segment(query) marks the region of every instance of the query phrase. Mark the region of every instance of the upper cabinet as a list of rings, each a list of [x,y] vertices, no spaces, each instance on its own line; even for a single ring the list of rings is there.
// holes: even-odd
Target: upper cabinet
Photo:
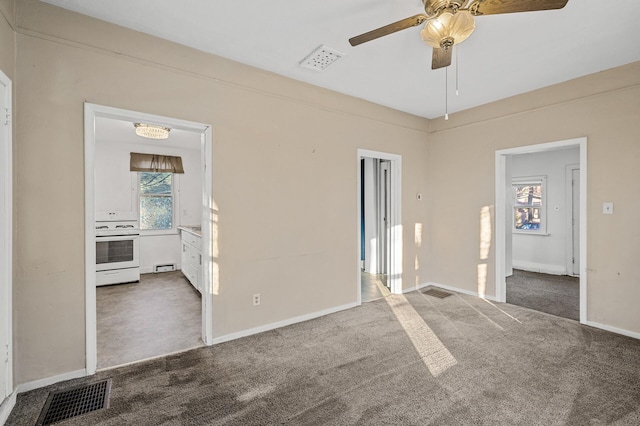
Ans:
[[[129,153],[126,145],[114,143],[96,143],[95,162],[95,198],[96,212],[118,212],[123,215],[127,211],[136,219],[138,210],[136,193],[137,175],[129,170]]]

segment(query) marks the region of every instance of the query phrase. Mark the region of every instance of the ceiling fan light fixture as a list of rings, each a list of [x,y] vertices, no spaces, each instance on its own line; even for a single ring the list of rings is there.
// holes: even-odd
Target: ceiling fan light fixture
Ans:
[[[466,10],[456,12],[449,9],[445,9],[435,18],[428,21],[421,33],[422,40],[429,45],[435,48],[443,48],[447,49],[453,45],[461,43],[471,35],[475,28],[475,21],[473,16]]]
[[[134,123],[135,131],[137,135],[145,138],[152,139],[157,139],[159,140],[164,139],[168,139],[170,128],[162,126],[150,124],[140,123]]]

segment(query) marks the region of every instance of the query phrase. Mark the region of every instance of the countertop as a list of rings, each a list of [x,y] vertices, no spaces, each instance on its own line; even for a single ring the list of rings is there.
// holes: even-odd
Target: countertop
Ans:
[[[201,226],[199,225],[195,225],[193,226],[178,226],[177,229],[187,232],[188,232],[196,236],[201,237]]]

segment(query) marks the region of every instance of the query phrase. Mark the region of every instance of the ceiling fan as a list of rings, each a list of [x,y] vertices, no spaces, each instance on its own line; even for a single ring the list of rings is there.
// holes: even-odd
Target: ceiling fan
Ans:
[[[567,4],[568,0],[422,0],[426,13],[421,13],[387,25],[349,39],[350,44],[354,46],[427,22],[421,33],[423,41],[433,47],[432,62],[432,69],[437,69],[451,65],[453,46],[463,41],[470,36],[475,28],[474,16],[545,10],[561,9]]]

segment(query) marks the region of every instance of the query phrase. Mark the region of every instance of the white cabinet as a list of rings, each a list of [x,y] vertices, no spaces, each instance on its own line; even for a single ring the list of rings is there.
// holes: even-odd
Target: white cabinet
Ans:
[[[193,233],[183,230],[181,232],[181,256],[182,272],[192,285],[202,294],[202,282],[201,273],[202,267],[201,244],[201,238]]]

